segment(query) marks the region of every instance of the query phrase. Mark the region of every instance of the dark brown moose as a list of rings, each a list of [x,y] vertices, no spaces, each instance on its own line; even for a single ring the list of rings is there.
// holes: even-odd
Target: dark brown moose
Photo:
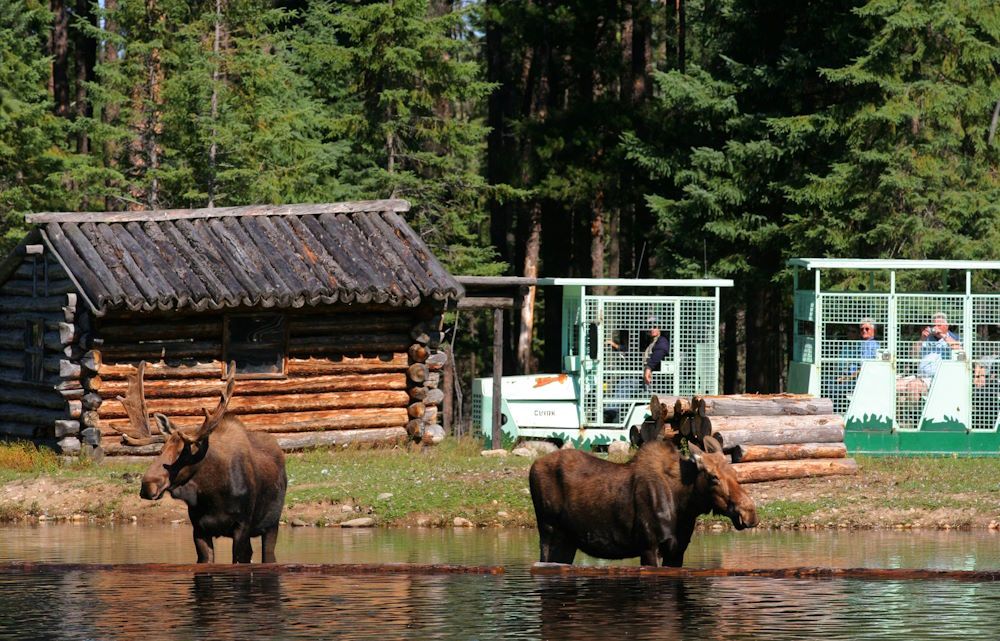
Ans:
[[[250,563],[252,556],[251,537],[261,536],[262,563],[276,562],[274,552],[287,484],[284,455],[272,434],[248,432],[240,420],[226,409],[234,390],[235,378],[235,363],[230,363],[228,379],[215,410],[204,409],[204,422],[198,430],[177,428],[164,414],[153,414],[159,429],[151,429],[143,391],[144,361],[128,378],[127,398],[118,397],[130,418],[131,430],[122,433],[124,442],[135,446],[164,441],[162,451],[143,476],[140,494],[144,499],[159,500],[166,492],[187,504],[199,564],[214,562],[214,537],[229,537],[233,539],[233,563]]]
[[[709,436],[703,437],[704,449],[689,441],[691,457],[683,457],[675,443],[658,436],[643,443],[634,457],[624,465],[607,461],[577,450],[561,450],[536,460],[530,468],[529,483],[539,532],[541,562],[572,563],[578,549],[598,558],[619,559],[639,556],[643,565],[680,567],[699,515],[711,512],[728,516],[738,530],[756,526],[757,519],[754,501],[737,481],[735,473],[717,440]]]

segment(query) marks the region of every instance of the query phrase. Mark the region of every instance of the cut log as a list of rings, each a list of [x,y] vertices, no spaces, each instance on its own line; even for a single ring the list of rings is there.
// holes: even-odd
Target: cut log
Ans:
[[[426,364],[431,370],[438,371],[442,369],[447,362],[448,358],[444,352],[438,352],[430,355],[426,360]]]
[[[404,334],[381,335],[377,334],[362,334],[358,335],[335,335],[320,337],[302,337],[288,339],[288,353],[293,356],[306,357],[311,355],[344,354],[388,352],[406,352],[412,341]]]
[[[81,358],[80,363],[81,367],[89,374],[95,374],[100,371],[101,363],[101,352],[93,350],[86,352]]]
[[[745,395],[703,396],[706,415],[714,417],[723,416],[767,416],[792,415],[833,414],[833,404],[831,399],[801,394],[743,394]],[[673,416],[676,400],[681,402],[682,410],[686,411],[690,409],[690,398],[668,396],[658,399],[668,409],[668,419]]]
[[[752,483],[778,480],[835,475],[852,475],[857,473],[858,467],[854,459],[846,458],[834,459],[813,459],[789,461],[768,461],[739,463],[733,464],[739,483]]]
[[[99,408],[103,402],[103,400],[99,393],[90,392],[82,395],[82,400],[83,408],[89,410],[95,410]],[[81,393],[84,390],[80,390]],[[124,393],[122,393],[123,397]]]
[[[734,462],[749,462],[786,460],[846,458],[847,454],[846,446],[842,443],[804,443],[800,444],[768,445],[739,445],[732,451],[732,458]]]
[[[59,338],[63,345],[72,345],[78,338],[76,325],[71,323],[61,322],[58,325]]]
[[[428,367],[424,364],[418,363],[410,366],[407,371],[407,374],[410,380],[415,383],[422,383],[427,380],[428,372]]]
[[[406,390],[406,379],[403,373],[374,373],[370,374],[352,374],[280,379],[238,380],[234,390],[234,397],[260,394],[295,394],[346,391]],[[206,397],[216,395],[222,390],[222,381],[208,380],[166,380],[143,381],[146,399]],[[127,390],[127,383],[124,379],[105,382],[100,391],[104,399],[112,399],[120,395],[124,396]]]
[[[0,403],[11,403],[34,407],[59,410],[66,407],[66,399],[51,387],[43,384],[17,381],[1,381],[0,386]]]
[[[408,350],[408,355],[412,363],[422,363],[426,361],[430,353],[427,347],[418,343],[413,343]]]
[[[228,411],[238,415],[251,414],[299,412],[314,410],[331,410],[341,408],[406,408],[409,399],[405,391],[378,390],[376,391],[338,392],[307,394],[287,394],[243,396],[233,396],[228,405]],[[215,395],[210,397],[180,398],[146,398],[148,411],[162,413],[172,418],[182,416],[204,416],[203,409],[211,409],[218,401],[218,386]],[[124,406],[118,402],[104,402],[99,409],[100,419],[127,418]]]
[[[320,447],[330,447],[354,444],[368,444],[402,442],[407,438],[405,427],[388,427],[383,428],[344,430],[329,432],[303,433],[274,433],[281,448],[286,451],[292,451]],[[117,456],[130,455],[156,456],[162,448],[162,444],[154,444],[137,447],[122,445],[120,438],[105,436],[100,442],[107,455]]]
[[[420,387],[412,387],[407,390],[409,396],[411,400],[418,401],[423,401],[428,393],[428,387],[418,386]]]
[[[713,433],[714,437],[720,441],[727,452],[740,445],[778,445],[798,443],[840,443],[844,441],[844,429],[843,424],[830,423],[826,425],[802,428],[781,426],[765,428],[718,430]]]
[[[292,432],[403,426],[409,421],[405,407],[397,408],[363,408],[323,411],[264,414],[246,414],[239,417],[248,429],[252,431],[281,432]],[[101,419],[100,426],[103,434],[110,436],[130,427],[128,419]],[[204,417],[194,416],[180,416],[172,420],[177,427],[184,428],[201,426]]]
[[[79,379],[81,374],[81,368],[80,364],[72,362],[68,360],[62,359],[59,363],[59,374],[62,379]]]
[[[426,405],[438,405],[443,401],[444,397],[444,393],[441,389],[433,388],[428,391],[423,401]]]
[[[87,411],[82,413],[80,421],[83,426],[87,428],[96,428],[101,425],[99,413],[95,411]]]
[[[307,434],[274,434],[281,448],[287,451],[318,447],[344,446],[354,444],[396,443],[405,441],[408,437],[405,428],[399,427],[389,427],[391,428],[373,429],[343,430],[339,431]]]
[[[69,400],[65,402],[65,406],[67,409],[67,415],[71,418],[75,419],[80,417],[82,413],[83,409],[82,402],[81,400]]]
[[[423,419],[413,419],[408,421],[405,428],[407,433],[414,438],[419,438],[422,433],[424,424]]]
[[[793,429],[805,429],[830,425],[835,425],[843,428],[845,424],[843,418],[834,414],[827,414],[823,415],[791,415],[737,416],[716,416],[711,419],[713,432],[721,432],[733,430],[770,430],[782,427]]]
[[[89,392],[100,392],[103,382],[100,376],[94,375],[96,376],[83,376],[80,382],[83,389]]]
[[[421,402],[417,402],[410,404],[407,408],[407,413],[410,418],[415,419],[421,419],[424,415],[426,411],[426,406]]]
[[[340,374],[352,374],[374,372],[405,372],[409,364],[407,355],[403,353],[386,353],[369,356],[344,356],[328,358],[288,358],[287,372],[288,378]],[[212,378],[221,380],[223,363],[219,359],[210,361],[181,365],[173,365],[162,362],[148,362],[144,377],[146,381],[167,378]],[[113,363],[106,359],[100,370],[101,376],[108,380],[125,380],[126,375],[134,370],[136,363],[129,361],[121,363]]]
[[[53,422],[54,434],[55,438],[61,438],[68,435],[74,435],[80,433],[80,423],[75,420],[57,420]]]
[[[31,425],[48,427],[52,425],[55,420],[67,419],[68,415],[65,409],[58,410],[52,409],[44,409],[36,407],[10,403],[1,403],[0,408],[0,423],[9,421]]]

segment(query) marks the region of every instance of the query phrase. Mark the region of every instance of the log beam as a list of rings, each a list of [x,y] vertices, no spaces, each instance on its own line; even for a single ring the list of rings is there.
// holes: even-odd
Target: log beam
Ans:
[[[803,443],[801,444],[766,445],[739,445],[732,452],[733,463],[743,462],[774,461],[785,460],[847,458],[847,447],[842,443]]]
[[[854,459],[846,458],[816,459],[785,461],[769,461],[738,463],[733,464],[739,483],[749,483],[764,482],[785,479],[791,479],[835,475],[852,475],[857,473],[858,467]]]

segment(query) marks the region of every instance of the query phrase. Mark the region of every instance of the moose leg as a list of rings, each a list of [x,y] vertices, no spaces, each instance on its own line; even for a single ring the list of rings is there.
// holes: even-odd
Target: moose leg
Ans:
[[[556,528],[542,525],[539,529],[540,543],[540,562],[572,564],[577,550],[575,543]]]
[[[250,563],[252,560],[252,547],[249,526],[241,525],[236,527],[233,533],[233,563]]]
[[[266,531],[261,535],[262,557],[262,563],[272,563],[276,562],[275,553],[275,549],[278,532],[278,527],[276,526]]]
[[[193,538],[196,550],[198,563],[214,563],[214,546],[212,537],[204,532],[201,528],[195,527],[193,533]]]
[[[644,549],[640,555],[640,564],[643,566],[647,566],[656,567],[660,565],[661,557],[659,550],[655,547]]]
[[[662,559],[663,566],[668,567],[681,567],[683,564],[683,557],[686,550],[681,547],[674,541],[669,541],[661,545],[660,550],[660,555]]]

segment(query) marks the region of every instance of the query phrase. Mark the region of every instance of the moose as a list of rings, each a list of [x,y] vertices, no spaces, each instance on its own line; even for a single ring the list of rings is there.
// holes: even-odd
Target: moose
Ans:
[[[261,536],[262,563],[275,563],[275,547],[287,483],[284,455],[275,438],[269,434],[248,431],[239,419],[227,409],[235,384],[235,362],[229,363],[227,380],[215,410],[204,409],[205,418],[198,429],[178,428],[164,414],[154,413],[156,427],[151,427],[146,405],[143,380],[146,362],[142,361],[128,377],[126,397],[116,397],[124,405],[131,426],[120,432],[126,444],[139,446],[162,442],[163,447],[158,457],[149,467],[142,478],[140,496],[145,499],[159,500],[167,493],[187,504],[198,563],[214,563],[214,537],[228,537],[233,539],[232,555],[233,563],[250,563],[252,556],[251,538]]]
[[[735,472],[717,440],[708,434],[696,436],[688,430],[689,456],[682,456],[679,446],[680,432],[675,433],[675,439],[664,439],[661,419],[641,430],[641,444],[635,456],[625,464],[614,463],[574,449],[556,451],[535,461],[530,468],[529,483],[540,540],[540,561],[571,564],[578,549],[598,558],[620,559],[638,556],[643,565],[680,567],[699,515],[711,512],[728,516],[737,530],[757,526],[755,502],[737,481]],[[658,402],[653,398],[654,414],[659,412]]]

